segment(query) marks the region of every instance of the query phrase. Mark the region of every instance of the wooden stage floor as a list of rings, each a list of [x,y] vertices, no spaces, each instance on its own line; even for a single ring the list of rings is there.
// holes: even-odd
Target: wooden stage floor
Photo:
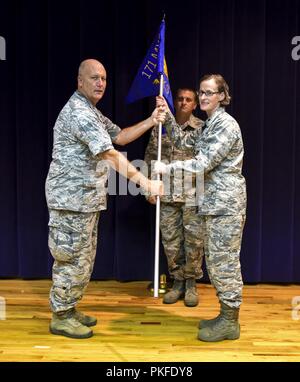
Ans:
[[[155,300],[147,290],[148,282],[134,282],[122,283],[115,281],[95,281],[90,283],[85,295],[79,306],[82,311],[97,316],[99,323],[94,329],[94,337],[83,340],[76,340],[49,334],[48,327],[51,315],[48,305],[48,295],[51,282],[47,280],[0,280],[0,361],[104,361],[108,362],[137,361],[173,361],[178,362],[231,361],[300,361],[300,285],[245,285],[244,290],[244,298],[240,316],[241,336],[239,340],[214,343],[201,342],[196,339],[198,319],[203,318],[210,318],[218,314],[218,305],[214,290],[209,284],[198,284],[201,301],[200,306],[193,308],[186,308],[182,300],[173,305],[163,305],[161,298]],[[7,308],[4,313],[4,302]]]

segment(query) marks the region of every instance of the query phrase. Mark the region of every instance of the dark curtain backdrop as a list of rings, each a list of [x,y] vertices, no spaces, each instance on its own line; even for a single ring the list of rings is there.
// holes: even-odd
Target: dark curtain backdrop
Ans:
[[[148,116],[153,106],[153,99],[146,99],[127,106],[124,100],[139,66],[157,30],[164,11],[166,15],[166,56],[173,93],[178,86],[198,87],[199,77],[208,72],[222,73],[229,83],[233,97],[232,105],[227,110],[240,122],[245,146],[244,174],[247,180],[248,198],[248,212],[241,254],[242,269],[245,282],[300,282],[300,212],[299,193],[300,61],[293,61],[291,56],[293,36],[300,35],[300,1],[296,0],[194,0],[177,3],[170,1],[108,1],[96,0],[67,2],[53,0],[47,1],[1,1],[0,12],[0,35],[6,39],[6,61],[0,61],[0,192],[1,202],[0,225],[0,277],[42,278],[50,276],[52,261],[47,247],[48,215],[44,192],[44,185],[52,152],[52,131],[57,115],[76,87],[77,68],[81,60],[92,57],[101,60],[108,72],[108,83],[105,96],[98,106],[102,112],[123,128]],[[101,216],[98,251],[93,278],[98,279],[139,280],[152,280],[153,273],[155,210],[140,196],[110,196],[107,210]],[[148,134],[125,147],[129,160],[142,159],[149,138]],[[166,271],[165,258],[161,255],[161,270]]]

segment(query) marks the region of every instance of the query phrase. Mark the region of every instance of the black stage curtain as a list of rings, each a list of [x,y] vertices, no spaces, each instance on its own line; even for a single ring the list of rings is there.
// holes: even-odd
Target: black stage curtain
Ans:
[[[244,173],[248,188],[248,212],[241,255],[242,270],[245,282],[300,282],[300,241],[299,164],[300,62],[292,59],[292,38],[300,34],[300,0],[240,0],[206,1],[192,0],[177,4],[172,1],[134,1],[98,0],[65,2],[53,0],[47,2],[10,0],[0,3],[0,35],[6,40],[6,60],[0,61],[0,193],[1,197],[0,242],[0,277],[42,278],[50,276],[52,260],[47,248],[48,216],[44,193],[44,184],[51,158],[53,125],[59,112],[76,87],[77,68],[81,60],[92,57],[101,60],[108,71],[108,85],[104,98],[98,105],[102,112],[123,128],[149,115],[153,107],[153,99],[146,99],[127,106],[124,101],[134,77],[165,13],[166,17],[166,56],[173,93],[178,86],[198,87],[199,78],[204,74],[214,72],[223,74],[230,86],[234,101],[228,110],[240,123],[245,145]],[[98,279],[139,280],[151,280],[153,276],[154,250],[154,209],[140,196],[109,196],[108,210],[101,214],[98,251],[93,278]],[[142,159],[149,137],[149,133],[124,148],[129,159]],[[161,270],[166,271],[165,258],[161,256]]]

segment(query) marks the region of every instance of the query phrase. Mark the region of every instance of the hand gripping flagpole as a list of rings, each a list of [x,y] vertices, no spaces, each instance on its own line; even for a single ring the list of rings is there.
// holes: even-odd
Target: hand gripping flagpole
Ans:
[[[159,290],[159,260],[160,238],[160,198],[158,195],[156,198],[156,215],[155,238],[155,258],[154,281],[154,297],[159,298],[158,288]],[[159,122],[158,129],[158,142],[157,161],[161,161],[161,148],[162,126],[162,122]],[[160,75],[160,88],[159,95],[163,97],[163,92],[164,78],[162,72]],[[161,178],[160,174],[157,174],[157,180],[160,180]]]

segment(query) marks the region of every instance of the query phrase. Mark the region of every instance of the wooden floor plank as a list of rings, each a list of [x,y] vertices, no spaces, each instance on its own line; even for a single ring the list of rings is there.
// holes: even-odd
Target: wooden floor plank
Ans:
[[[218,305],[214,290],[209,284],[198,284],[201,301],[200,306],[188,309],[181,300],[173,305],[164,305],[161,299],[154,299],[147,290],[148,282],[136,282],[120,283],[116,281],[92,281],[79,307],[84,312],[96,316],[100,322],[94,329],[94,337],[84,340],[76,340],[50,334],[48,330],[50,315],[48,297],[51,284],[50,280],[0,280],[0,297],[4,298],[6,305],[6,320],[0,320],[0,361],[108,361],[112,362],[141,361],[155,362],[160,361],[266,361],[283,362],[300,361],[300,306],[297,313],[299,320],[292,319],[292,299],[296,296],[300,296],[300,285],[274,285],[264,284],[244,286],[244,299],[240,315],[241,329],[241,339],[234,341],[225,341],[217,343],[206,343],[196,340],[198,319],[214,317],[218,312]]]

